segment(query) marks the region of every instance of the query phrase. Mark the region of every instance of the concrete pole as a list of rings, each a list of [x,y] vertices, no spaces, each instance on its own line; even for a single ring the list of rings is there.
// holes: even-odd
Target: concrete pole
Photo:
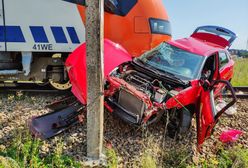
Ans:
[[[86,35],[87,57],[87,87],[88,91],[87,100],[88,107],[87,108],[87,157],[93,160],[99,160],[102,153],[103,139],[103,131],[104,99],[103,94],[104,90],[103,83],[104,78],[103,59],[104,41],[103,43],[104,21],[104,0],[86,0],[87,9],[86,12]]]

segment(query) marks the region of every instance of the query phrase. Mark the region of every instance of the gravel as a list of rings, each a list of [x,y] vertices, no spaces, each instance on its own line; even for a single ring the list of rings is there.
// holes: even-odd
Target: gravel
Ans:
[[[115,150],[117,154],[119,167],[127,167],[140,166],[142,161],[142,156],[147,153],[151,154],[160,166],[164,165],[165,159],[163,155],[164,152],[169,153],[178,149],[185,150],[188,155],[187,159],[191,163],[198,164],[201,158],[209,158],[216,154],[217,148],[220,143],[219,139],[218,139],[221,132],[228,129],[237,129],[243,131],[244,133],[236,143],[240,144],[247,149],[248,145],[248,124],[247,120],[248,116],[248,100],[239,100],[236,105],[238,110],[236,114],[232,116],[223,115],[215,130],[214,134],[204,143],[202,155],[196,149],[196,125],[194,120],[191,129],[187,135],[176,139],[172,139],[165,135],[165,121],[162,120],[148,128],[136,127],[128,125],[107,112],[105,114],[104,133],[104,146]],[[44,108],[48,103],[61,98],[61,96],[48,94],[26,94],[19,93],[15,94],[0,94],[1,98],[0,103],[0,150],[2,150],[9,146],[12,140],[16,134],[17,130],[21,130],[26,129],[26,122],[30,117],[47,113],[50,111]],[[74,126],[67,131],[54,138],[45,141],[41,147],[41,155],[45,155],[54,150],[58,142],[63,142],[64,146],[64,154],[72,156],[77,160],[82,161],[86,155],[86,124],[82,123]],[[167,156],[172,157],[172,155]]]

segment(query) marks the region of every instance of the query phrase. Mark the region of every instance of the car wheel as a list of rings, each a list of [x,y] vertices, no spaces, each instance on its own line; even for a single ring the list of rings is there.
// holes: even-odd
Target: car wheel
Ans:
[[[175,138],[175,136],[180,135],[186,134],[188,132],[191,125],[192,120],[192,116],[193,116],[191,111],[187,109],[183,108],[178,111],[176,111],[178,114],[176,118],[172,119],[170,123],[169,123],[167,128],[168,130],[168,136],[172,138]]]
[[[190,128],[191,127],[192,117],[193,116],[191,111],[187,109],[183,108],[182,109],[181,111],[180,109],[180,114],[179,118],[180,116],[179,120],[178,131],[179,134],[186,134]]]

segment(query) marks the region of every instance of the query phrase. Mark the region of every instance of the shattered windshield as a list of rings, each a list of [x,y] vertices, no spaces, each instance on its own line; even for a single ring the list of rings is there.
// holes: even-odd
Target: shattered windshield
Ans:
[[[202,64],[204,59],[204,57],[181,49],[171,45],[167,43],[161,43],[159,46],[148,52],[147,52],[140,57],[135,59],[140,61],[145,65],[153,67],[153,68],[166,73],[166,72],[174,75],[182,79],[193,79],[197,78],[198,75]]]

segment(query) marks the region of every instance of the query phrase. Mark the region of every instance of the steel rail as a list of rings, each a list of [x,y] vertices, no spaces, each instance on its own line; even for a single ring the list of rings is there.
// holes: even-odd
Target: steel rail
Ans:
[[[49,86],[40,86],[33,84],[19,84],[18,86],[14,87],[0,87],[0,93],[20,92],[24,92],[39,93],[46,93],[57,94],[55,93],[62,94],[66,94],[70,93],[70,90],[64,90],[66,91],[61,90],[57,90],[52,88]],[[244,99],[248,99],[248,86],[240,86],[238,87],[233,87],[235,91],[237,98]],[[228,94],[223,95],[229,97],[232,95]]]
[[[233,87],[236,92],[238,91],[247,92],[248,92],[248,86],[239,86],[237,87]]]
[[[52,94],[57,93],[62,94],[66,93],[70,93],[70,90],[58,90],[54,89],[49,86],[39,86],[35,84],[18,84],[17,86],[13,87],[0,87],[0,93],[4,93],[17,92],[24,92],[41,93],[50,93]]]
[[[237,98],[242,99],[248,99],[248,86],[239,86],[237,87],[233,87],[235,91]],[[232,96],[229,94],[225,94],[227,95],[223,95],[228,97]]]

